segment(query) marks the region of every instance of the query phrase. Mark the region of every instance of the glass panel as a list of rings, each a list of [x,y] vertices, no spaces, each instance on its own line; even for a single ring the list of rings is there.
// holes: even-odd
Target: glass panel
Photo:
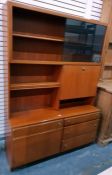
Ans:
[[[103,43],[106,27],[104,26],[93,24],[75,20],[67,19],[66,22],[65,31],[65,35],[63,59],[65,59],[62,61],[80,62],[100,62],[101,58],[101,54]]]

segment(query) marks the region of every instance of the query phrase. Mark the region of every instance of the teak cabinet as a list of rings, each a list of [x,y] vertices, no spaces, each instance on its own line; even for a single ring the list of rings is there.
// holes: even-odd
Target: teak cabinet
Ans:
[[[100,119],[100,110],[92,105],[96,94],[96,87],[99,77],[100,72],[101,48],[99,44],[96,48],[96,41],[93,39],[98,37],[95,32],[101,28],[105,32],[106,25],[97,21],[91,20],[87,20],[43,9],[12,2],[8,2],[8,47],[9,69],[9,111],[7,123],[9,132],[6,137],[6,146],[10,167],[12,169],[50,156],[82,146],[95,141],[97,137],[97,133]],[[93,51],[97,52],[97,58]]]

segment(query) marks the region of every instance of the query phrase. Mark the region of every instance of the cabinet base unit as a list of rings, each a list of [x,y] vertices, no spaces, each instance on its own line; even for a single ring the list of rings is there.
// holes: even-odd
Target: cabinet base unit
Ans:
[[[98,124],[99,126],[100,113],[99,109],[89,105],[81,106],[57,110],[54,110],[50,108],[46,109],[41,109],[33,110],[25,112],[17,112],[12,114],[12,118],[10,119],[11,127],[11,131],[10,135],[8,139],[8,147],[10,147],[10,150],[7,149],[9,159],[11,168],[13,169],[21,166],[50,156],[59,153],[93,142],[96,140],[97,134]]]

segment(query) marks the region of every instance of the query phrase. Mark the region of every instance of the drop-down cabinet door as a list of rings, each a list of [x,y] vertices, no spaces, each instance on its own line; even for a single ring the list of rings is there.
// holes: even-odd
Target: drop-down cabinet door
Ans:
[[[61,80],[60,96],[60,100],[67,99],[79,98],[84,97],[90,97],[95,96],[96,92],[97,85],[99,77],[100,70],[100,66],[86,66],[78,65],[80,66],[74,65],[64,65],[63,68],[61,76]]]

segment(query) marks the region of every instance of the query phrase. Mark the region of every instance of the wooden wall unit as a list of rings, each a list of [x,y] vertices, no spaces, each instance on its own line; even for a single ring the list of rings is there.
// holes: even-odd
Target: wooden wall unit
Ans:
[[[89,60],[89,56],[93,53],[93,47],[87,45],[90,55],[84,55],[85,52],[83,48],[83,53],[80,57],[76,55],[71,56],[71,61],[65,61],[64,58],[68,58],[69,55],[66,54],[66,48],[69,51],[68,43],[65,44],[68,33],[72,31],[72,35],[74,35],[74,26],[66,26],[70,21],[68,20],[83,20],[81,21],[76,21],[82,24],[76,29],[76,33],[83,29],[83,32],[88,34],[92,33],[92,38],[96,25],[105,27],[105,24],[97,21],[85,19],[85,21],[90,26],[84,29],[84,19],[67,15],[60,14],[55,12],[53,13],[50,11],[11,2],[8,2],[8,17],[9,24],[8,28],[9,42],[8,46],[9,48],[9,120],[11,131],[6,139],[7,152],[11,169],[15,168],[40,159],[87,144],[95,141],[100,118],[100,111],[98,108],[94,107],[92,102],[96,94],[96,88],[99,77],[101,65],[100,60]],[[77,62],[73,60],[76,56],[80,60],[83,55],[83,61]],[[83,46],[83,43],[76,44],[78,48]],[[73,44],[70,39],[69,46],[73,48]],[[65,30],[67,35],[65,37]]]

